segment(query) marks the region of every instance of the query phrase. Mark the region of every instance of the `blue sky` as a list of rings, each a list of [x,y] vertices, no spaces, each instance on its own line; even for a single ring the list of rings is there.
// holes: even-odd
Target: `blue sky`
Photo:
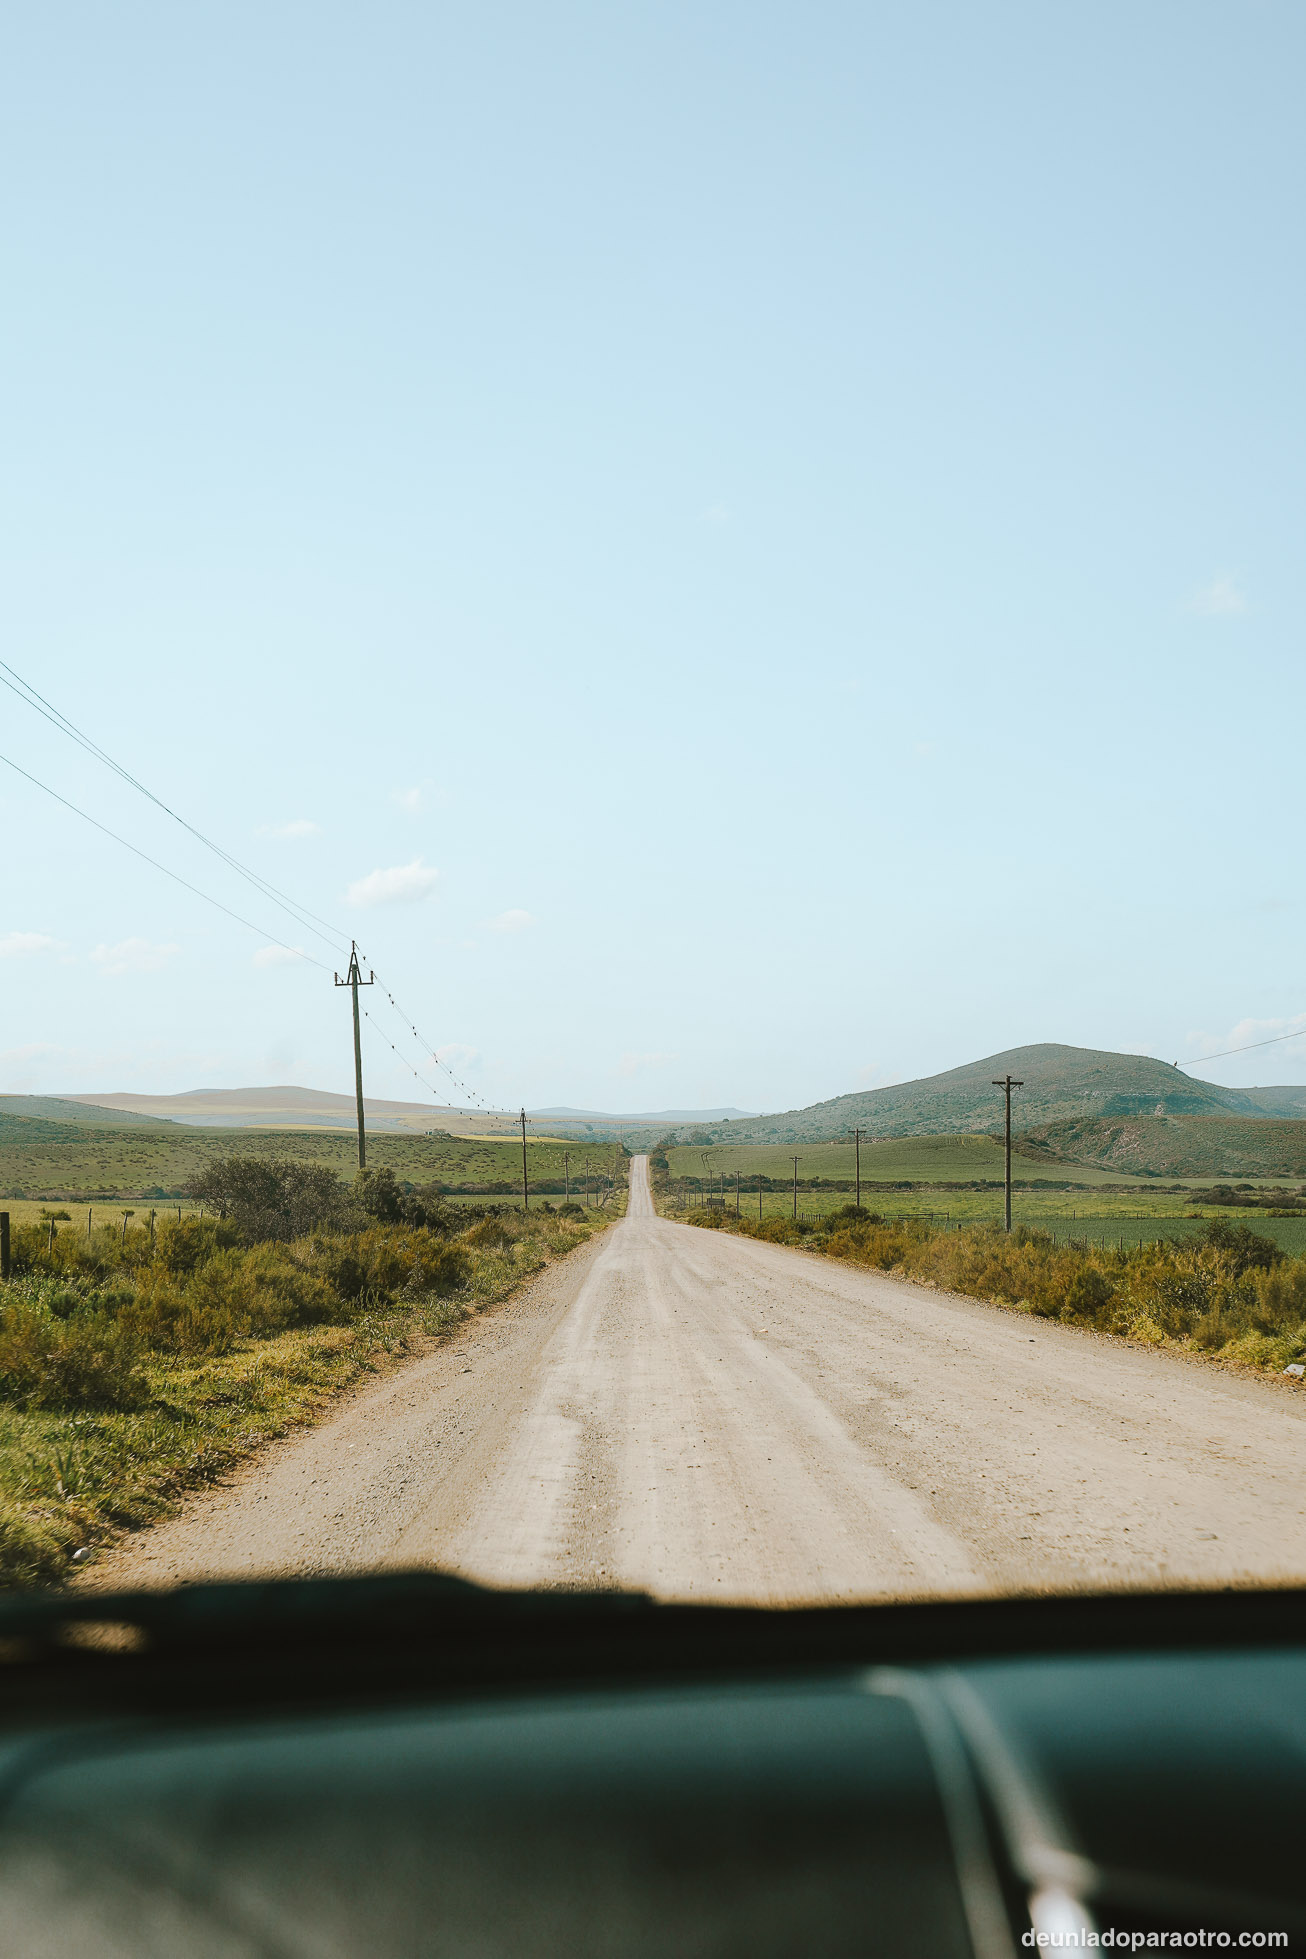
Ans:
[[[0,129],[6,244],[0,654],[196,826],[363,945],[425,1034],[489,1102],[773,1108],[926,1073],[1029,1039],[1143,1050],[1182,1061],[1306,1023],[1299,794],[1303,696],[1302,9],[1288,4],[569,6],[74,4],[9,23]],[[0,934],[0,1087],[44,1091],[349,1081],[347,1013],[327,970],[259,957],[260,941],[0,768],[6,875]],[[8,694],[0,698],[0,751],[277,938],[334,957]],[[1210,1066],[1226,1082],[1306,1080],[1306,1039]],[[420,1096],[415,1079],[374,1043],[369,1090]]]

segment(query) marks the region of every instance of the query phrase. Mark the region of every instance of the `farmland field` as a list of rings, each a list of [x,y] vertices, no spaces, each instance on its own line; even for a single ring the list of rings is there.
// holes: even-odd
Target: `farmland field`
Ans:
[[[863,1141],[861,1148],[862,1182],[960,1183],[1003,1179],[1004,1154],[1001,1142],[987,1135],[962,1134]],[[854,1147],[851,1142],[783,1148],[763,1145],[677,1146],[666,1152],[672,1178],[705,1176],[704,1158],[713,1174],[739,1172],[745,1177],[760,1175],[779,1181],[792,1177],[795,1152],[800,1182],[816,1178],[852,1180],[854,1173]],[[1022,1157],[1013,1152],[1013,1177],[1019,1180],[1077,1182],[1093,1185],[1121,1181],[1119,1174]]]
[[[97,1193],[135,1198],[178,1192],[214,1160],[233,1154],[292,1159],[327,1166],[348,1179],[356,1168],[356,1141],[349,1132],[135,1126],[123,1129],[0,1115],[0,1195],[9,1200],[55,1196],[77,1199]],[[521,1142],[467,1137],[419,1137],[388,1133],[368,1137],[368,1166],[390,1169],[400,1181],[447,1186],[506,1184],[515,1192],[521,1185]],[[587,1157],[595,1175],[611,1167],[619,1155],[611,1146],[577,1145],[546,1137],[527,1141],[530,1181],[562,1185],[565,1157],[569,1156],[573,1183],[581,1176]]]
[[[1236,1209],[1204,1203],[1201,1189],[1174,1192],[1144,1188],[1073,1193],[1055,1189],[1016,1189],[1013,1193],[1013,1223],[1049,1232],[1058,1239],[1130,1244],[1162,1237],[1183,1238],[1201,1230],[1204,1223],[1218,1216],[1271,1238],[1294,1257],[1306,1249],[1306,1218],[1275,1218],[1255,1209]],[[1003,1220],[1002,1188],[987,1190],[954,1189],[870,1190],[863,1188],[862,1209],[889,1218],[917,1218],[938,1226],[997,1224]],[[760,1193],[746,1190],[740,1196],[740,1213],[748,1219],[792,1217],[793,1195],[784,1189],[767,1191]],[[799,1188],[797,1206],[799,1219],[814,1221],[853,1202],[850,1192]],[[683,1201],[674,1181],[659,1201],[664,1214],[674,1218],[704,1203],[704,1194],[691,1188]],[[725,1210],[734,1213],[736,1196],[728,1181],[725,1193]]]

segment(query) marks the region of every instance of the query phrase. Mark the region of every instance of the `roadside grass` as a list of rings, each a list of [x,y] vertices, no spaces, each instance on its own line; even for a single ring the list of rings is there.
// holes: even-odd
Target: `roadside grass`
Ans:
[[[889,1219],[847,1205],[813,1225],[777,1218],[758,1222],[720,1211],[692,1210],[684,1222],[791,1246],[1098,1332],[1212,1356],[1264,1371],[1282,1372],[1290,1363],[1306,1361],[1306,1258],[1289,1258],[1262,1232],[1224,1218],[1211,1219],[1187,1242],[1126,1243],[1123,1250],[1081,1239],[1060,1242],[1052,1233],[1018,1225],[1010,1234],[992,1225],[936,1227],[919,1218]]]
[[[450,1238],[397,1225],[282,1244],[232,1245],[213,1221],[161,1228],[153,1250],[144,1233],[130,1233],[126,1243],[58,1241],[52,1256],[40,1227],[15,1235],[22,1271],[0,1291],[0,1580],[13,1587],[56,1583],[69,1573],[72,1552],[164,1515],[185,1490],[204,1484],[271,1438],[312,1420],[341,1387],[446,1333],[612,1223],[614,1209],[562,1216],[541,1210],[480,1216]],[[276,1324],[287,1315],[309,1319],[307,1324]]]

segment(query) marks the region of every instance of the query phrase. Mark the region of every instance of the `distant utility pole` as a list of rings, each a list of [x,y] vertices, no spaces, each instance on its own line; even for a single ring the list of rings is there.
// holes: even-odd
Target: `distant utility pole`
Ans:
[[[993,1078],[993,1085],[1003,1088],[1005,1097],[1005,1175],[1004,1184],[1005,1206],[1005,1230],[1009,1233],[1011,1229],[1011,1192],[1012,1184],[1011,1161],[1011,1089],[1023,1087],[1023,1081],[1013,1079],[1009,1074],[1003,1078]]]
[[[570,1203],[569,1157],[569,1152],[564,1151],[564,1165],[566,1196],[566,1201]]]
[[[740,1217],[742,1177],[742,1173],[738,1168],[736,1171],[736,1217]]]
[[[798,1158],[795,1154],[793,1158],[793,1217],[796,1222],[797,1216],[798,1184]]]
[[[333,976],[336,987],[349,986],[352,998],[353,1038],[355,1070],[358,1168],[361,1172],[366,1166],[366,1155],[360,1021],[358,991],[360,985],[371,986],[374,982],[374,973],[370,972],[366,982],[362,979],[356,942],[351,941],[351,956],[346,977],[342,980],[338,974]]]
[[[587,1157],[585,1160],[585,1207],[590,1208],[590,1161]]]
[[[856,1208],[860,1209],[860,1137],[863,1132],[858,1128],[854,1128],[855,1156]]]
[[[527,1162],[526,1124],[527,1120],[526,1113],[523,1106],[520,1112],[520,1116],[522,1147],[522,1170],[523,1210],[529,1210],[529,1196]]]

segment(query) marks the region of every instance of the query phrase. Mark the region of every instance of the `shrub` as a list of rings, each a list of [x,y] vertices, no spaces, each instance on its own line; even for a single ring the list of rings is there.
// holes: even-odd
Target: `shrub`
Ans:
[[[146,1386],[140,1370],[138,1342],[118,1320],[104,1312],[79,1312],[65,1319],[52,1317],[38,1302],[21,1300],[7,1302],[0,1310],[0,1394],[20,1405],[59,1408],[116,1409],[138,1407],[146,1398]]]
[[[1281,1264],[1278,1268],[1255,1272],[1252,1281],[1254,1292],[1253,1318],[1258,1327],[1265,1331],[1282,1332],[1306,1323],[1306,1262],[1299,1261],[1289,1265]]]
[[[158,1228],[153,1262],[171,1274],[180,1276],[191,1272],[221,1249],[233,1246],[239,1242],[239,1234],[233,1224],[216,1218],[187,1217],[179,1220],[163,1220]]]
[[[448,1235],[457,1230],[461,1221],[455,1207],[444,1201],[437,1187],[414,1189],[401,1185],[390,1168],[359,1171],[350,1193],[350,1204],[358,1221],[366,1227],[368,1222],[399,1223]]]
[[[291,1241],[312,1231],[347,1222],[348,1194],[340,1179],[328,1168],[293,1161],[231,1155],[211,1165],[189,1185],[189,1193],[216,1208],[248,1244],[270,1240]]]
[[[1074,1273],[1066,1290],[1063,1311],[1065,1317],[1096,1323],[1102,1319],[1115,1297],[1115,1289],[1112,1283],[1098,1267],[1086,1264]]]
[[[1284,1253],[1275,1242],[1256,1233],[1244,1225],[1234,1226],[1221,1218],[1207,1224],[1198,1242],[1217,1254],[1235,1278],[1255,1267],[1268,1271],[1283,1261]]]
[[[831,1211],[822,1222],[826,1231],[856,1230],[878,1226],[883,1222],[881,1215],[850,1203]]]
[[[462,1234],[463,1242],[467,1245],[481,1249],[504,1249],[513,1243],[513,1235],[502,1216],[498,1212],[482,1217]]]

